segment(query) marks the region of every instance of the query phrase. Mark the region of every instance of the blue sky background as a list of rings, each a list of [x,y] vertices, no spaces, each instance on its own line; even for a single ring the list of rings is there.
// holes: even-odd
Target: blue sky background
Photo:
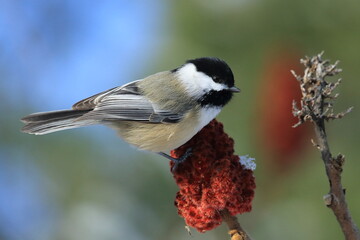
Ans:
[[[0,15],[0,45],[1,49],[0,58],[3,75],[7,76],[1,80],[1,88],[6,89],[7,99],[16,104],[23,103],[28,104],[37,109],[46,110],[60,108],[66,108],[76,101],[96,93],[143,76],[145,64],[156,57],[156,48],[162,44],[161,33],[165,6],[157,1],[111,1],[91,2],[82,0],[76,1],[67,0],[63,1],[56,0],[16,1],[9,0],[1,2]]]

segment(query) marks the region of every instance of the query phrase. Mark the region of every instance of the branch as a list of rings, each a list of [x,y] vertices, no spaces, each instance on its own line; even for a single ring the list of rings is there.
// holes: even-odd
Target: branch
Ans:
[[[338,62],[331,64],[326,60],[322,60],[322,53],[310,58],[301,59],[301,62],[306,68],[302,77],[292,72],[296,79],[299,81],[302,94],[301,105],[300,109],[293,102],[293,112],[294,116],[298,117],[299,121],[294,127],[300,125],[306,121],[311,121],[314,125],[317,141],[314,145],[320,150],[322,159],[324,163],[326,172],[330,186],[330,190],[328,194],[324,196],[324,200],[327,207],[331,209],[336,217],[346,239],[351,240],[360,240],[360,235],[359,230],[352,218],[345,198],[345,190],[342,185],[341,180],[341,175],[345,158],[341,153],[336,157],[332,156],[328,142],[325,127],[325,121],[341,118],[352,110],[352,107],[341,113],[333,114],[333,101],[337,98],[338,94],[332,96],[333,90],[340,84],[341,79],[334,83],[325,81],[325,77],[337,75],[342,70],[337,67]]]
[[[222,219],[228,226],[229,230],[228,232],[231,237],[231,240],[251,240],[251,239],[247,233],[243,230],[238,221],[236,217],[237,216],[232,216],[227,209],[225,209],[220,211],[220,216],[221,214]]]

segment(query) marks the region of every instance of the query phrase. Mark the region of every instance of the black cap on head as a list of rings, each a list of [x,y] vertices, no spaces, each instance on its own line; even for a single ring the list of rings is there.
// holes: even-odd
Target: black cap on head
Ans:
[[[189,60],[185,63],[193,63],[196,67],[197,71],[202,72],[207,75],[211,77],[213,80],[215,82],[227,85],[229,87],[233,87],[234,85],[234,77],[232,71],[225,61],[221,60],[221,59],[213,57],[204,57],[202,58],[198,58],[190,60]]]

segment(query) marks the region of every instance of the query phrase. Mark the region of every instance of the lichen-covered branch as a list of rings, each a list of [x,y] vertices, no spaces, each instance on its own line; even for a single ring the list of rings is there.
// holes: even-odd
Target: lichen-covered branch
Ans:
[[[333,83],[326,80],[327,77],[336,75],[342,70],[337,68],[338,62],[330,64],[328,60],[322,60],[322,53],[310,58],[301,59],[301,63],[306,67],[302,77],[292,72],[295,77],[299,82],[302,96],[300,109],[294,101],[293,106],[293,115],[299,118],[299,122],[293,126],[295,127],[307,121],[313,122],[317,140],[312,143],[320,150],[325,167],[330,186],[330,190],[328,194],[324,196],[325,203],[334,213],[340,225],[346,239],[351,240],[360,240],[360,233],[358,228],[352,218],[345,198],[345,191],[341,182],[341,175],[345,158],[341,153],[335,157],[332,156],[328,142],[325,127],[325,121],[341,118],[352,110],[352,107],[343,112],[335,114],[333,111],[333,103],[339,94],[333,94],[334,89],[341,83],[341,78]]]

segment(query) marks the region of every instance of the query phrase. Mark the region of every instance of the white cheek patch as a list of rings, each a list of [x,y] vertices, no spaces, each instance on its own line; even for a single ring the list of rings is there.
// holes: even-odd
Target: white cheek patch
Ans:
[[[203,96],[204,92],[208,92],[212,90],[220,91],[224,89],[229,88],[228,87],[222,84],[214,82],[212,78],[201,72],[198,72],[195,65],[191,63],[188,63],[179,69],[177,73],[180,81],[181,81],[183,85],[191,95],[198,97]]]

